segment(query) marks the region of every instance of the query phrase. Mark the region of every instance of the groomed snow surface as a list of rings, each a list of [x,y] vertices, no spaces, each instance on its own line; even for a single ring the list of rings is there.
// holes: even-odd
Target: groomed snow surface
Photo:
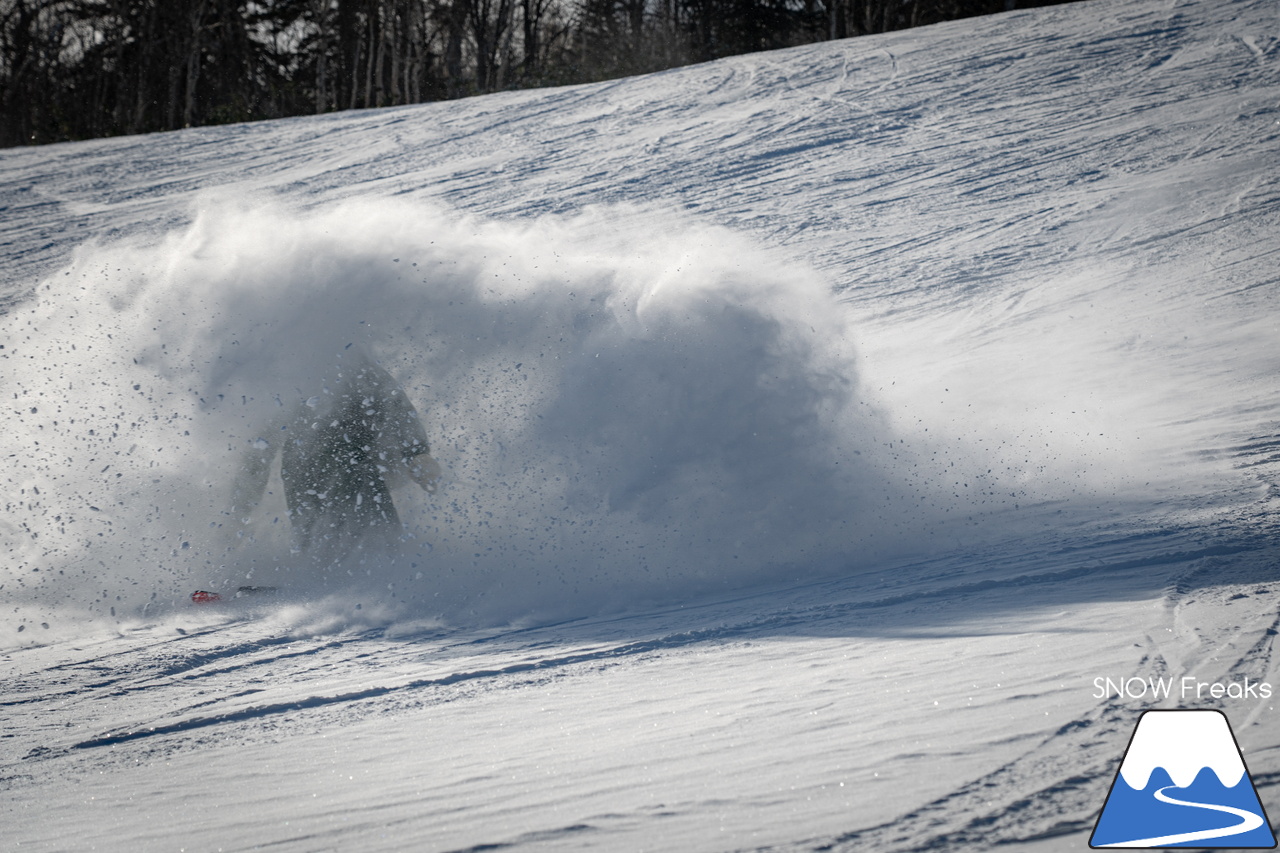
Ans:
[[[633,79],[454,102],[0,152],[3,515],[0,519],[0,846],[7,850],[910,850],[1083,850],[1141,711],[1157,706],[1224,710],[1265,808],[1280,813],[1280,664],[1273,654],[1280,616],[1280,9],[1272,2],[1130,2],[1076,4],[739,58]],[[248,450],[270,444],[274,412],[305,400],[352,349],[375,356],[417,407],[447,477],[436,496],[396,486],[403,540],[325,568],[292,551],[279,479],[257,511],[231,506],[231,484]],[[280,586],[279,596],[191,606],[192,590]]]

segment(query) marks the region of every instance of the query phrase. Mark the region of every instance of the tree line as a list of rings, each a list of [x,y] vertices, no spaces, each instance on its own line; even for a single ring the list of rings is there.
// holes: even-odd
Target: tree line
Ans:
[[[0,145],[13,146],[446,99],[507,89],[595,81],[657,70],[735,54],[886,31],[1012,8],[1013,0],[0,0]]]

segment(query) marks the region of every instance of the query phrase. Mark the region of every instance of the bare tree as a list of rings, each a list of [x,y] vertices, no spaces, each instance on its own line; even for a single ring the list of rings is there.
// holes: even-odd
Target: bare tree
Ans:
[[[0,145],[17,145],[344,109],[405,104],[525,86],[598,80],[744,52],[882,31],[1004,9],[1008,0],[0,0]],[[1023,5],[1053,0],[1021,0]]]

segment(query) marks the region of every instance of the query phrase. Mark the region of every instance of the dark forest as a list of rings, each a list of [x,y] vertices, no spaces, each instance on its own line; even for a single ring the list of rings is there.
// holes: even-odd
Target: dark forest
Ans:
[[[749,52],[876,33],[1007,10],[1010,0],[0,0],[0,146],[14,146],[447,99],[510,89],[598,81]]]

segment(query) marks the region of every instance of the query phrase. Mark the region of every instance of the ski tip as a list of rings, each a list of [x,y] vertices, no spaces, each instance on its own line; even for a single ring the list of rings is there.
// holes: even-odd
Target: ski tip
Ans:
[[[272,586],[239,586],[235,593],[230,595],[230,599],[239,599],[256,596],[267,597],[273,596],[279,592],[279,588]],[[195,604],[211,604],[223,602],[225,597],[220,593],[206,590],[197,590],[191,594],[191,601]]]

